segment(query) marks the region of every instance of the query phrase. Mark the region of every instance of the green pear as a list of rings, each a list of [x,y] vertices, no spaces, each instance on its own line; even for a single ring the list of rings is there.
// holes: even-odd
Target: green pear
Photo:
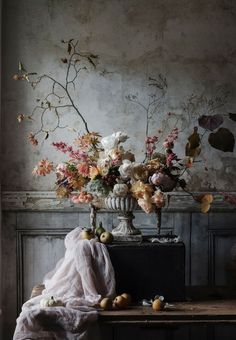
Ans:
[[[97,238],[100,238],[101,234],[105,232],[106,231],[103,227],[101,222],[100,221],[99,225],[95,230],[95,235],[99,237]]]
[[[112,233],[111,233],[107,231],[103,232],[100,236],[100,241],[105,244],[109,244],[113,242],[113,237]]]

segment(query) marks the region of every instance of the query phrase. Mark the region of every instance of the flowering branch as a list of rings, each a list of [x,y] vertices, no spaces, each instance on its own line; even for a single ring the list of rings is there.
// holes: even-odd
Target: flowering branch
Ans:
[[[93,67],[97,67],[94,60],[98,57],[94,54],[81,52],[78,48],[78,41],[74,42],[72,38],[68,41],[62,41],[63,44],[66,44],[68,57],[66,57],[61,59],[62,63],[67,65],[65,73],[64,81],[61,82],[52,76],[45,74],[33,78],[38,74],[34,72],[32,73],[27,72],[25,68],[21,62],[19,62],[19,73],[13,76],[13,80],[23,80],[28,82],[32,87],[34,89],[45,80],[49,82],[50,90],[43,99],[37,99],[37,102],[40,102],[40,105],[36,105],[29,116],[21,114],[17,117],[19,122],[25,119],[34,120],[35,113],[40,115],[41,126],[38,131],[30,134],[28,138],[33,145],[37,145],[38,141],[35,137],[41,133],[45,133],[45,139],[47,139],[50,133],[54,132],[57,128],[65,128],[68,126],[62,126],[59,110],[64,109],[73,108],[83,123],[87,133],[90,133],[87,122],[83,115],[74,101],[71,91],[71,84],[74,90],[80,73],[84,70],[87,70],[87,66],[82,64],[85,62],[92,65]],[[44,118],[46,113],[53,112],[56,118],[56,123],[53,128],[49,128],[46,123]]]

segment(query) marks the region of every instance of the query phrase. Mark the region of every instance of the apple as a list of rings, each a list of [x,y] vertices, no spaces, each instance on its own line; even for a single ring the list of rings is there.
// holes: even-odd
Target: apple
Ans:
[[[112,299],[111,299],[107,297],[105,298],[103,298],[100,302],[100,307],[105,310],[109,310],[112,309]]]
[[[154,311],[159,311],[163,310],[164,306],[164,299],[161,295],[160,297],[154,300],[152,304],[152,307]]]
[[[120,308],[126,308],[128,305],[127,299],[120,295],[116,297],[113,302],[114,302],[115,307],[122,309]]]
[[[81,239],[85,239],[90,240],[90,239],[94,238],[94,234],[92,230],[93,229],[83,229],[80,234]]]
[[[100,241],[105,244],[108,244],[113,242],[113,237],[112,233],[111,233],[107,231],[103,232],[100,236]]]
[[[130,305],[131,301],[131,295],[127,293],[124,293],[120,295],[125,298],[127,300],[127,304]]]

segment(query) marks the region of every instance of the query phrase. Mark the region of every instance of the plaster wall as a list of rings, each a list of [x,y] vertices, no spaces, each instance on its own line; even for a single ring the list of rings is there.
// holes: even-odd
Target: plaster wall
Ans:
[[[157,77],[160,72],[167,78],[168,86],[166,97],[159,110],[154,116],[150,132],[154,134],[165,123],[167,111],[175,112],[180,118],[180,129],[185,125],[186,117],[182,105],[191,94],[204,95],[211,99],[223,85],[231,92],[225,105],[219,113],[235,112],[236,106],[236,29],[235,25],[236,13],[236,2],[231,0],[147,0],[20,0],[4,0],[3,5],[3,84],[2,133],[3,153],[2,157],[3,175],[3,190],[53,190],[53,177],[37,178],[32,176],[31,171],[39,159],[46,156],[55,161],[62,160],[61,156],[50,145],[52,141],[73,140],[74,134],[65,129],[59,131],[35,148],[26,143],[26,135],[31,131],[36,129],[34,122],[19,126],[16,117],[19,113],[30,114],[37,98],[44,95],[47,88],[46,83],[35,92],[24,83],[12,81],[12,75],[17,72],[18,60],[22,61],[30,71],[51,74],[62,80],[64,67],[60,60],[65,55],[61,39],[79,39],[81,49],[99,55],[99,61],[96,69],[82,75],[74,93],[75,101],[88,122],[91,131],[99,131],[103,136],[122,129],[131,136],[126,146],[133,149],[142,159],[143,143],[145,135],[145,114],[141,107],[127,100],[126,95],[131,94],[138,95],[142,103],[147,104],[151,91],[148,81],[148,76]],[[234,177],[236,162],[235,151],[224,153],[209,147],[205,138],[202,153],[203,158],[207,163],[208,171],[204,170],[203,161],[195,167],[191,181],[193,190],[221,190],[236,191],[236,184]],[[176,149],[180,155],[184,153],[184,145],[196,122],[193,118],[180,135],[179,144]],[[67,110],[64,119],[64,123],[83,131],[83,126],[71,109]],[[236,138],[236,123],[225,119],[224,127],[229,127]],[[176,122],[169,122],[169,130]],[[204,113],[204,108],[200,108],[200,113]]]

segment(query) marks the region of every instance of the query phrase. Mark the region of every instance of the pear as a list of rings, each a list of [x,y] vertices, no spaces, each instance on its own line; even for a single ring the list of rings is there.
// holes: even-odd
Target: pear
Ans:
[[[94,234],[92,230],[93,229],[83,229],[80,234],[81,239],[85,239],[90,240],[90,239],[94,238]]]
[[[100,307],[105,310],[109,310],[112,309],[112,299],[111,299],[107,297],[105,298],[103,298],[100,302]]]
[[[154,300],[152,304],[152,307],[154,311],[160,311],[164,309],[164,299],[161,295],[160,297]]]
[[[113,302],[114,302],[115,307],[120,308],[118,309],[125,308],[129,305],[128,304],[127,299],[124,297],[120,295],[116,297]]]
[[[125,298],[127,300],[127,304],[130,305],[131,301],[131,295],[127,293],[124,293],[120,295]]]
[[[102,224],[102,222],[100,222],[99,225],[95,230],[95,234],[99,239],[101,235],[101,234],[106,231],[103,227]]]
[[[100,236],[100,241],[105,244],[109,244],[113,242],[113,236],[110,232],[107,231],[103,232]]]

